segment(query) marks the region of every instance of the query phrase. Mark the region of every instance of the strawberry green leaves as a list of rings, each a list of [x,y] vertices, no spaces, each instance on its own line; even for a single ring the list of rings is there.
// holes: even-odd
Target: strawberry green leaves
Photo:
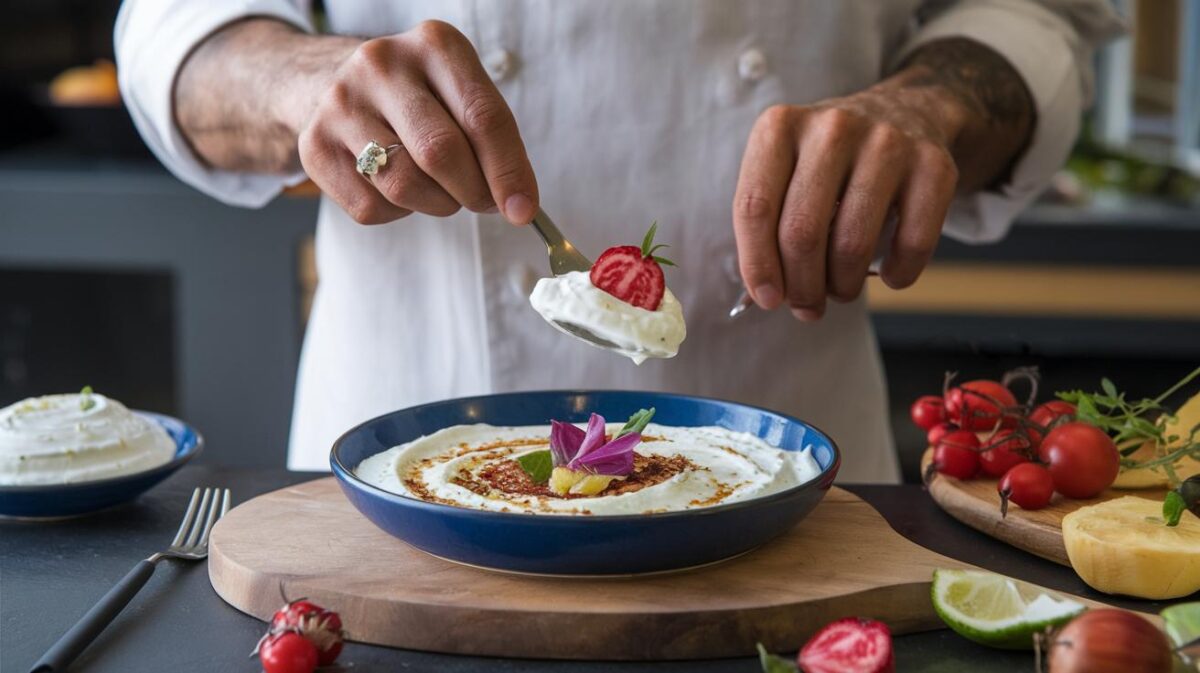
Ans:
[[[641,250],[643,258],[649,258],[654,260],[661,265],[672,266],[677,266],[675,263],[668,259],[654,254],[658,249],[670,247],[665,244],[654,245],[654,239],[657,227],[657,222],[655,221],[648,230],[641,245]]]

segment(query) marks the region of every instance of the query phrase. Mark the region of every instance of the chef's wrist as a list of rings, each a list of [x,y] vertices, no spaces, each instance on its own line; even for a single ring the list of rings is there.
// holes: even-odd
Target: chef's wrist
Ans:
[[[995,186],[1006,181],[1017,161],[1031,140],[1037,117],[1034,100],[1022,77],[1003,56],[981,43],[965,38],[950,38],[931,42],[919,48],[907,58],[902,68],[890,80],[907,91],[923,93],[932,103],[927,107],[946,133],[947,147],[958,163],[960,191],[971,191]]]

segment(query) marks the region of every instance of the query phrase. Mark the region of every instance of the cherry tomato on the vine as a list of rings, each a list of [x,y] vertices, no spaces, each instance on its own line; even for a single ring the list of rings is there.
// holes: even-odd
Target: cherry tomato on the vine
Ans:
[[[1052,475],[1044,466],[1026,462],[1013,467],[1005,473],[998,483],[997,488],[1002,500],[1001,511],[1006,514],[1007,502],[1015,503],[1023,509],[1034,510],[1046,507],[1051,501],[1055,489]]]
[[[918,398],[911,406],[910,413],[914,424],[924,430],[928,431],[945,420],[946,412],[944,403],[942,398],[938,396],[927,395]]]
[[[332,664],[338,657],[343,647],[344,639],[342,628],[342,622],[338,613],[324,608],[306,599],[300,599],[289,603],[275,613],[270,624],[270,631],[279,632],[289,628],[297,630],[318,648],[319,665],[324,666]]]
[[[1001,477],[1016,465],[1030,461],[1033,455],[1033,446],[1029,438],[1020,432],[1012,429],[1001,429],[984,445],[992,447],[980,453],[980,462],[983,473],[993,477]]]
[[[965,480],[973,478],[979,470],[979,440],[973,432],[961,430],[946,434],[935,447],[932,456],[932,465],[939,473]]]
[[[1110,486],[1116,479],[1120,464],[1120,457],[1114,442],[1106,433],[1092,425],[1076,421],[1057,426],[1046,435],[1038,449],[1041,460],[1048,465],[1054,484],[1055,490],[1070,498],[1083,499],[1094,497]]]
[[[989,380],[976,380],[966,382],[948,391],[945,400],[947,418],[964,429],[978,432],[991,429],[997,424],[1005,410],[1015,407],[1018,403],[1012,393],[1000,383]],[[1006,420],[1006,425],[1012,424]]]
[[[263,641],[259,648],[259,656],[265,673],[311,673],[316,669],[318,661],[318,651],[316,646],[298,633],[291,631],[287,631],[271,635]]]
[[[1065,416],[1070,420],[1074,419],[1077,410],[1073,404],[1062,400],[1052,400],[1044,403],[1035,408],[1028,416],[1028,420],[1031,426],[1026,428],[1036,447],[1040,443],[1047,429],[1059,419]]]
[[[932,447],[937,445],[946,434],[960,430],[956,424],[948,422],[943,422],[930,429],[927,434],[927,445]]]

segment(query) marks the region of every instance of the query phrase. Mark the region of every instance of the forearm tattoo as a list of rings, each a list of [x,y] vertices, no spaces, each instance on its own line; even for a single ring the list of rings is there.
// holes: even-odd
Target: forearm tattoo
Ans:
[[[997,134],[992,139],[1003,139],[1011,149],[1011,158],[994,182],[1006,180],[1016,162],[1030,142],[1037,118],[1036,107],[1031,94],[1022,77],[1005,58],[985,45],[966,38],[948,38],[930,43],[917,50],[904,63],[905,69],[911,69],[912,77],[904,83],[908,86],[940,88],[959,102],[984,126],[975,133]]]

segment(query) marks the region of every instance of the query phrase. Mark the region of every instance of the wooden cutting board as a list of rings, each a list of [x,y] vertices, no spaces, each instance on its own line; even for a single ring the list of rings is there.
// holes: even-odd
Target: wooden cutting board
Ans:
[[[1001,518],[997,479],[984,478],[965,481],[935,473],[927,485],[928,492],[939,506],[956,519],[986,534],[1041,557],[1069,567],[1069,561],[1062,537],[1061,522],[1066,515],[1082,507],[1129,495],[1139,496],[1161,501],[1165,496],[1165,489],[1128,490],[1107,490],[1098,497],[1087,500],[1071,500],[1056,493],[1050,505],[1042,510],[1028,511],[1010,503],[1006,517]],[[922,459],[921,468],[923,474],[932,458],[932,450],[927,450]]]
[[[546,578],[497,573],[455,564],[424,554],[376,528],[346,501],[333,478],[324,478],[263,495],[231,510],[212,532],[209,562],[210,579],[219,596],[237,608],[266,621],[282,603],[282,593],[291,598],[306,597],[340,612],[350,639],[389,646],[463,654],[566,659],[687,659],[752,654],[757,641],[776,651],[796,650],[820,626],[850,614],[881,619],[898,634],[942,627],[928,598],[933,569],[971,567],[913,544],[892,530],[880,514],[859,498],[835,487],[807,518],[782,538],[739,558],[693,571],[618,579]]]

